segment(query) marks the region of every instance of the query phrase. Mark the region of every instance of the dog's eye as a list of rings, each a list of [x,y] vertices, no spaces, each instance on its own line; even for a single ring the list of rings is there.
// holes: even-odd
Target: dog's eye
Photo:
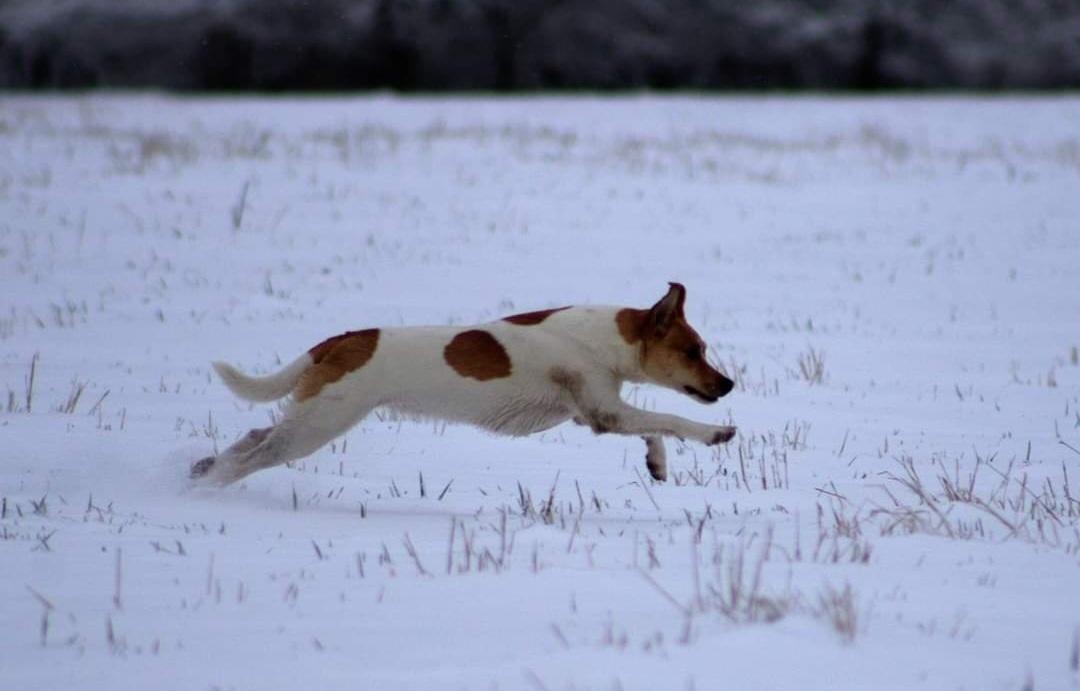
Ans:
[[[691,361],[695,361],[700,359],[702,355],[702,351],[701,347],[696,345],[688,348],[685,352],[686,357]]]

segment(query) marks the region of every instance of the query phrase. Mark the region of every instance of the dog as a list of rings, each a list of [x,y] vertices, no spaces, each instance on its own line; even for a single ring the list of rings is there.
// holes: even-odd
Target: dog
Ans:
[[[307,456],[359,422],[374,409],[382,406],[412,416],[466,423],[503,435],[523,436],[552,428],[568,420],[590,427],[594,433],[641,436],[646,443],[646,468],[657,482],[668,477],[663,436],[715,445],[732,440],[735,427],[710,425],[630,406],[619,397],[622,382],[645,382],[681,392],[702,403],[713,403],[733,390],[733,381],[706,362],[704,341],[684,318],[685,287],[671,282],[667,293],[649,309],[602,306],[563,307],[519,314],[478,326],[375,328],[347,332],[323,341],[278,372],[266,377],[248,377],[226,363],[216,362],[212,365],[231,392],[245,400],[267,402],[292,394],[282,419],[272,427],[253,430],[219,455],[195,461],[189,472],[193,482],[226,486],[256,471]]]

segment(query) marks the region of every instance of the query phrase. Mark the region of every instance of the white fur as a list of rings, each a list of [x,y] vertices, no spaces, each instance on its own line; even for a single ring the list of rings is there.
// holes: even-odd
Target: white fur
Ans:
[[[229,389],[240,398],[251,401],[266,402],[277,400],[290,393],[301,375],[313,363],[309,354],[305,353],[277,373],[264,377],[252,377],[245,375],[234,367],[224,362],[213,362],[212,366]]]
[[[474,327],[413,327],[381,329],[375,353],[367,362],[307,400],[290,402],[283,418],[273,429],[256,430],[211,462],[207,479],[224,485],[257,470],[308,455],[354,425],[376,407],[386,407],[411,415],[471,424],[501,434],[520,436],[546,430],[572,418],[596,431],[641,436],[649,442],[650,470],[660,480],[666,475],[661,436],[673,436],[713,444],[730,439],[734,428],[706,425],[674,416],[635,409],[621,400],[619,393],[623,381],[648,381],[640,362],[639,346],[628,344],[619,334],[616,317],[620,307],[575,307],[553,313],[537,325],[519,325],[502,320]],[[446,362],[443,351],[454,335],[475,327],[493,335],[509,355],[512,368],[509,376],[481,381],[460,375]],[[288,393],[312,361],[306,353],[275,375],[259,378],[247,377],[227,364],[213,364],[227,386],[240,396],[251,400],[270,401]]]

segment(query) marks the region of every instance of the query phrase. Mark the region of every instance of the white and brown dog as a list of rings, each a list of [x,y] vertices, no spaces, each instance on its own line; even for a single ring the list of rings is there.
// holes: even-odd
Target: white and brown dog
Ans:
[[[641,436],[647,444],[647,467],[654,479],[667,479],[663,435],[714,445],[731,440],[735,427],[709,425],[629,406],[619,397],[622,382],[647,382],[688,394],[701,402],[712,403],[732,390],[733,382],[706,362],[703,339],[686,323],[683,310],[686,288],[673,282],[667,294],[649,309],[590,306],[567,307],[520,314],[474,327],[414,327],[352,331],[325,340],[274,375],[259,378],[246,376],[225,363],[213,363],[217,372],[236,396],[253,401],[270,401],[293,394],[283,419],[271,428],[254,430],[218,456],[202,459],[191,467],[191,477],[201,482],[226,485],[261,469],[306,456],[349,429],[377,407],[387,407],[410,415],[468,423],[502,434],[520,436],[546,430],[570,419],[597,432]]]

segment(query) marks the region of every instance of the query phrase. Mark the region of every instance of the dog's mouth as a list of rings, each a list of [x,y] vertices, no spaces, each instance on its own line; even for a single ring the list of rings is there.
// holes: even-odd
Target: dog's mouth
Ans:
[[[719,395],[709,395],[696,388],[689,386],[684,386],[684,392],[698,401],[706,403],[714,403],[719,400]]]

